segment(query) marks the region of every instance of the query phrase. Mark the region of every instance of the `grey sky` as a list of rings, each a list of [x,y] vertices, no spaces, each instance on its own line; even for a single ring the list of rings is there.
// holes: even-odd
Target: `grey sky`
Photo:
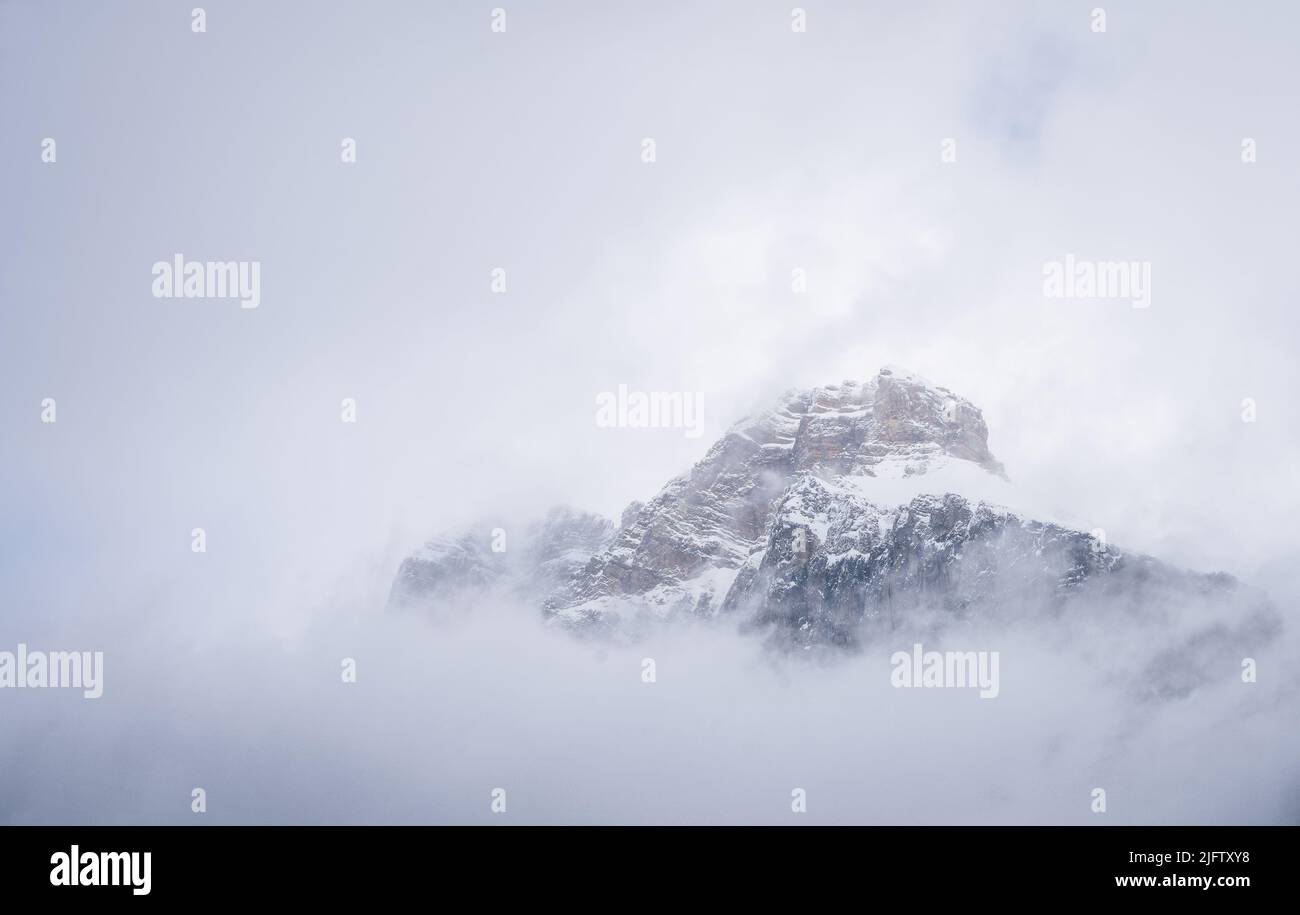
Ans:
[[[1107,3],[1107,33],[1089,31],[1088,4],[808,4],[808,33],[791,33],[788,5],[508,2],[508,32],[489,32],[489,4],[206,3],[207,33],[190,32],[190,3],[95,4],[0,2],[0,607],[0,644],[101,632],[240,651],[241,639],[304,639],[321,607],[380,603],[399,558],[427,535],[501,510],[530,514],[558,501],[613,515],[688,467],[730,423],[789,388],[871,377],[886,362],[906,365],[982,407],[994,451],[1018,486],[1051,496],[1079,524],[1184,566],[1221,570],[1294,594],[1300,479],[1294,218],[1300,210],[1300,80],[1294,4]],[[1152,262],[1153,305],[1043,298],[1042,265],[1063,256]],[[192,259],[261,261],[262,303],[152,298],[150,266],[179,252]],[[617,387],[704,392],[705,433],[597,428],[594,396]],[[191,528],[206,528],[210,551],[199,560],[189,550]],[[343,397],[357,398],[358,423],[339,423]],[[790,293],[792,268],[808,270],[809,293]],[[492,268],[508,270],[508,293],[489,292]],[[58,423],[39,422],[44,397],[57,398]],[[357,139],[358,162],[340,163],[342,138]],[[1242,138],[1258,141],[1258,162],[1241,163]],[[57,140],[57,164],[40,161],[42,138]],[[656,139],[657,162],[639,161],[642,138]],[[957,139],[957,162],[940,162],[942,139]],[[1257,400],[1258,422],[1241,422],[1243,398]]]

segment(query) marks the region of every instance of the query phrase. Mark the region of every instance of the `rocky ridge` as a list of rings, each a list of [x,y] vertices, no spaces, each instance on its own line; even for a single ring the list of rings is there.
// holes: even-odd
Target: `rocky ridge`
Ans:
[[[435,602],[487,588],[502,588],[538,606],[551,623],[582,634],[628,636],[640,626],[677,618],[730,617],[746,628],[769,631],[774,641],[789,646],[855,646],[906,621],[913,626],[1067,611],[1092,601],[1131,604],[1136,611],[1194,596],[1246,603],[1250,625],[1263,632],[1273,625],[1268,609],[1228,576],[1183,572],[1149,557],[1123,552],[1092,535],[1040,520],[952,489],[1008,485],[1004,470],[988,448],[988,430],[979,408],[951,391],[891,366],[870,380],[788,392],[774,408],[738,422],[686,473],[672,480],[651,501],[629,505],[618,524],[567,509],[556,509],[503,552],[492,552],[488,525],[430,543],[403,562],[393,587],[393,603]]]

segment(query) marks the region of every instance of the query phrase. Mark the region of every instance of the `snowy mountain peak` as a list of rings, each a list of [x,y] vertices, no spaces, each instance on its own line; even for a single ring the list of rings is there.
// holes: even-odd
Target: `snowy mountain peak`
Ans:
[[[965,399],[902,368],[888,367],[866,382],[849,381],[785,393],[773,408],[736,423],[689,472],[672,481],[653,499],[625,517],[612,542],[546,603],[549,613],[562,622],[584,626],[632,606],[653,616],[675,612],[712,613],[720,609],[740,570],[767,547],[786,495],[808,477],[828,482],[846,499],[893,499],[896,506],[923,492],[943,492],[946,484],[976,476],[1003,484],[1002,467],[987,448],[988,431],[979,409]]]
[[[1179,572],[1148,557],[1122,552],[1084,532],[1043,520],[1045,514],[1005,509],[1012,488],[988,447],[988,430],[980,410],[960,395],[893,365],[869,379],[787,392],[774,407],[737,423],[687,472],[672,480],[649,502],[629,504],[618,524],[570,511],[553,512],[501,555],[488,546],[485,529],[468,536],[432,542],[403,564],[392,592],[399,602],[471,592],[477,586],[502,587],[541,605],[549,622],[580,632],[634,637],[636,629],[675,616],[732,617],[747,626],[767,628],[785,645],[857,645],[907,621],[937,627],[969,617],[1048,611],[1099,601],[1120,605],[1139,596],[1146,605],[1183,603],[1191,594],[1226,600],[1237,591],[1230,578]],[[1272,617],[1257,604],[1248,604],[1249,627],[1266,630]]]
[[[898,477],[925,473],[954,459],[969,461],[1000,477],[1004,469],[988,449],[988,430],[980,410],[969,401],[902,368],[890,365],[866,382],[847,381],[803,391],[788,391],[774,409],[739,422],[728,434],[739,435],[769,449],[789,448],[792,471],[808,470],[822,476],[855,475]]]

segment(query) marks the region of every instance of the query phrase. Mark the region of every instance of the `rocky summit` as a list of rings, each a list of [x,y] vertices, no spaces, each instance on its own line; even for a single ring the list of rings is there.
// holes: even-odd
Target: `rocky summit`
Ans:
[[[988,429],[980,410],[966,399],[904,370],[889,366],[872,379],[786,393],[772,409],[737,422],[690,471],[670,481],[650,502],[630,504],[618,523],[561,508],[524,532],[521,543],[499,553],[491,550],[492,524],[477,525],[458,536],[434,540],[403,563],[393,587],[393,603],[428,603],[501,587],[535,604],[550,623],[584,634],[632,635],[643,625],[676,618],[732,617],[744,628],[768,631],[777,644],[853,646],[903,624],[929,628],[964,619],[1011,619],[1022,613],[1057,614],[1096,600],[1150,614],[1194,596],[1245,602],[1243,625],[1254,634],[1274,626],[1270,608],[1226,575],[1183,572],[1149,557],[1124,552],[1090,534],[1025,516],[982,495],[1011,493],[1006,472],[988,448]]]

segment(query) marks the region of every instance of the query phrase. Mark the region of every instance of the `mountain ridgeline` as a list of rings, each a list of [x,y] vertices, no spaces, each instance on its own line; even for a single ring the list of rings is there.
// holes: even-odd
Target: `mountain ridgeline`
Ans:
[[[735,620],[742,629],[766,631],[772,643],[788,647],[861,646],[905,626],[910,631],[934,631],[965,621],[996,622],[1105,610],[1157,619],[1193,599],[1222,609],[1218,641],[1236,651],[1276,631],[1276,614],[1262,596],[1226,575],[1189,573],[1142,555],[1123,552],[1094,535],[1032,518],[975,494],[1015,495],[1001,465],[988,449],[988,430],[980,410],[962,397],[898,368],[883,368],[873,379],[786,393],[774,408],[736,423],[688,472],[668,482],[650,502],[630,504],[618,522],[556,508],[502,552],[491,549],[492,524],[477,525],[457,536],[434,540],[403,562],[392,588],[391,604],[470,603],[483,593],[510,593],[538,607],[549,623],[582,634],[631,639],[646,627],[681,618]],[[1178,675],[1161,687],[1178,691]]]

